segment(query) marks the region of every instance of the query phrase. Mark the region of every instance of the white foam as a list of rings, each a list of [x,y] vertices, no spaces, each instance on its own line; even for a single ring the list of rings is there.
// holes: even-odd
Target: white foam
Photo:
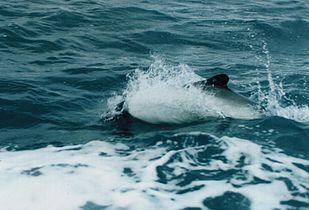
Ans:
[[[93,202],[99,201],[107,205],[112,204],[112,197],[102,197],[102,195],[110,193],[115,187],[127,184],[126,178],[120,176],[122,168],[115,168],[110,164],[104,164],[105,162],[118,160],[116,157],[106,157],[102,162],[98,155],[99,151],[93,149],[97,147],[105,148],[101,151],[113,156],[117,148],[102,142],[92,142],[84,146],[83,145],[81,150],[69,150],[77,147],[55,148],[51,147],[39,150],[18,152],[2,152],[0,155],[1,162],[0,163],[0,186],[1,184],[0,197],[1,203],[7,210],[12,209],[76,209],[86,203],[90,196]],[[32,174],[30,170],[38,167],[38,171],[43,175],[35,176],[28,176],[27,173]],[[113,179],[109,180],[111,176]]]
[[[273,209],[284,209],[287,207],[281,206],[280,201],[288,200],[293,198],[284,183],[279,181],[274,181],[270,184],[263,184],[247,186],[235,191],[241,193],[250,199],[251,203],[251,208],[252,210]]]
[[[114,209],[120,208],[133,209],[181,209],[192,206],[204,208],[203,203],[204,199],[221,195],[228,191],[242,194],[250,200],[252,209],[283,209],[287,208],[279,202],[293,198],[300,201],[306,202],[304,198],[294,192],[305,193],[309,186],[309,174],[294,164],[309,165],[309,161],[289,156],[282,153],[263,148],[253,142],[241,139],[225,137],[221,138],[212,137],[213,141],[206,145],[189,146],[176,150],[168,150],[175,143],[168,141],[141,151],[137,150],[130,151],[128,147],[122,144],[114,144],[98,141],[94,141],[85,145],[69,146],[59,148],[51,147],[28,151],[20,151],[14,152],[2,150],[0,154],[0,203],[7,210],[65,209],[70,210],[79,209],[88,202]],[[211,180],[205,179],[195,180],[184,186],[179,185],[182,179],[177,177],[193,171],[206,174],[210,171],[227,171],[234,169],[242,171],[239,178],[237,174],[230,174],[228,179]],[[199,162],[198,154],[203,151],[206,155],[209,147],[216,147],[224,152],[216,154],[209,155],[210,162]],[[163,166],[170,169],[164,172],[168,183],[159,182],[158,167]],[[285,180],[289,180],[294,186],[292,191],[288,190]],[[178,191],[194,187],[200,186],[199,189],[191,190],[179,194]],[[252,181],[256,178],[266,181],[263,183],[257,184]],[[189,133],[190,139],[196,135],[207,135],[202,133]],[[228,161],[218,160],[218,155],[223,157]],[[268,166],[271,170],[265,169],[264,165]],[[243,160],[243,166],[238,165]]]
[[[271,114],[275,116],[278,116],[293,120],[298,122],[309,123],[309,106],[307,105],[295,105],[285,106],[287,107],[282,106],[276,101],[269,101],[269,105],[268,109],[269,109]]]

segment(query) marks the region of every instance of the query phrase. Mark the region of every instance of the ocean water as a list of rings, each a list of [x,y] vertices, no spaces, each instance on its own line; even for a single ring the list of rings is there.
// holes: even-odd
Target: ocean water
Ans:
[[[238,1],[153,1],[51,0],[44,1],[32,0],[7,0],[0,3],[0,210],[43,210],[160,209],[211,209],[215,210],[240,209],[309,209],[309,2],[304,0]],[[188,84],[225,72],[230,77],[229,88],[265,108],[262,115],[230,103],[224,103],[196,88],[187,88]],[[115,109],[122,100],[133,117],[119,116]]]

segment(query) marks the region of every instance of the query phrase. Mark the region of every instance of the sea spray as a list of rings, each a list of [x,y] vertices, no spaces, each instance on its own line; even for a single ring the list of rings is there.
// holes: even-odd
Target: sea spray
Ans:
[[[266,57],[266,61],[264,65],[266,70],[267,75],[267,79],[269,86],[268,92],[262,92],[260,88],[259,89],[260,100],[265,100],[267,105],[267,110],[270,116],[278,116],[304,123],[309,122],[309,105],[298,105],[291,99],[287,97],[282,82],[276,83],[273,78],[273,74],[271,68],[271,58],[270,53],[267,46],[267,42],[263,41],[263,52]],[[284,104],[293,104],[288,106]]]

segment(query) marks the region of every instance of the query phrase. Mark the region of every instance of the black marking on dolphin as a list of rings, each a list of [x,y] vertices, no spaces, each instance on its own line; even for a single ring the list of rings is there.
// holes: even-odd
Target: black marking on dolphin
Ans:
[[[193,83],[194,86],[198,86],[202,87],[213,86],[219,88],[223,88],[230,89],[227,86],[229,79],[229,77],[225,74],[218,74],[206,80],[204,80],[198,81]]]

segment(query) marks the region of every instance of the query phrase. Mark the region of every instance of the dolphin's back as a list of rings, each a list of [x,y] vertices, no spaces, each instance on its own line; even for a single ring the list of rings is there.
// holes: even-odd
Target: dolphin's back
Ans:
[[[207,87],[203,89],[209,92],[209,93],[214,95],[216,97],[226,101],[227,103],[241,105],[241,104],[246,105],[248,105],[256,107],[257,105],[258,104],[254,102],[240,94],[237,93],[233,91],[228,88],[209,87],[208,87]]]
[[[206,80],[198,81],[192,84],[197,87],[200,88],[208,94],[213,95],[216,103],[218,107],[222,110],[224,110],[229,113],[233,112],[235,115],[239,115],[246,114],[243,112],[251,113],[254,115],[262,115],[264,109],[259,108],[258,104],[243,96],[235,92],[228,88],[227,84],[230,78],[225,74],[218,74]]]
[[[225,74],[218,74],[206,80],[204,80],[198,81],[192,84],[195,86],[197,86],[201,88],[205,91],[212,93],[215,96],[226,100],[231,102],[236,101],[240,103],[256,106],[256,103],[237,93],[228,88],[227,83],[228,85],[229,77]]]

